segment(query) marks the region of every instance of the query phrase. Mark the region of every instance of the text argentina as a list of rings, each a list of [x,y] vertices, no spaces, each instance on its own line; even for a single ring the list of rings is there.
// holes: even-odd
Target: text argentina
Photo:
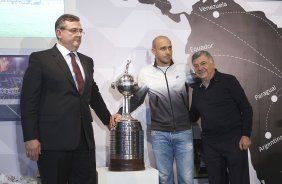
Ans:
[[[268,143],[259,147],[259,150],[260,152],[268,150],[271,146],[281,141],[282,140],[282,136],[278,137],[274,139]]]

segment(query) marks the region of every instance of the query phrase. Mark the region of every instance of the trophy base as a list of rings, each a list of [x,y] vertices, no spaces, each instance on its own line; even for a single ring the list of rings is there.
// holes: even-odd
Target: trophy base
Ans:
[[[110,158],[109,171],[137,171],[145,169],[144,164],[144,133],[142,129],[141,123],[137,120],[133,119],[129,119],[127,120],[123,120],[117,123],[117,124],[110,132]]]
[[[144,163],[143,159],[133,159],[129,160],[119,159],[110,159],[110,163],[109,170],[112,171],[138,171],[145,170]]]

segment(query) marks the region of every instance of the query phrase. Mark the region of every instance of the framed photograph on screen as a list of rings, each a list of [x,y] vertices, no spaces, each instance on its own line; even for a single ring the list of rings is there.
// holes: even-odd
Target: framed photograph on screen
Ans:
[[[30,56],[24,55],[0,55],[0,121],[18,121],[21,119],[20,110],[20,97],[23,78],[24,73],[28,65],[28,57]]]

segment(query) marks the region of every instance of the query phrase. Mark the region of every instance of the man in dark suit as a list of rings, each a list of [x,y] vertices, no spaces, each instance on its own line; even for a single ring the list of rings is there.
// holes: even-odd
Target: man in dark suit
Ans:
[[[35,52],[30,55],[29,64],[23,79],[23,84],[21,100],[22,125],[27,157],[37,162],[41,178],[43,184],[96,184],[96,172],[95,145],[92,124],[92,118],[89,106],[93,109],[102,122],[106,125],[109,123],[111,116],[104,102],[97,86],[93,79],[93,60],[89,57],[77,52],[81,42],[81,38],[84,33],[80,23],[80,19],[76,16],[68,14],[64,14],[56,20],[55,30],[58,42],[53,48],[43,51]],[[74,54],[72,57],[70,53]]]

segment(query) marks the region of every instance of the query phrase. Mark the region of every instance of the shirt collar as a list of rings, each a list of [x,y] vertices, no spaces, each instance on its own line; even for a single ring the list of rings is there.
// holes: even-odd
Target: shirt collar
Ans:
[[[156,58],[153,65],[153,66],[157,68],[158,66],[156,62]],[[169,66],[173,65],[174,63],[172,59],[171,62]]]
[[[61,53],[63,56],[64,57],[70,56],[69,55],[70,51],[62,45],[59,43],[56,44],[56,45],[58,49]],[[77,56],[77,52],[73,52],[76,56]]]
[[[200,83],[199,88],[208,88],[210,85],[211,84],[220,80],[220,76],[218,71],[219,70],[215,69],[215,74],[214,75],[210,80],[207,86],[204,86],[203,83]]]

